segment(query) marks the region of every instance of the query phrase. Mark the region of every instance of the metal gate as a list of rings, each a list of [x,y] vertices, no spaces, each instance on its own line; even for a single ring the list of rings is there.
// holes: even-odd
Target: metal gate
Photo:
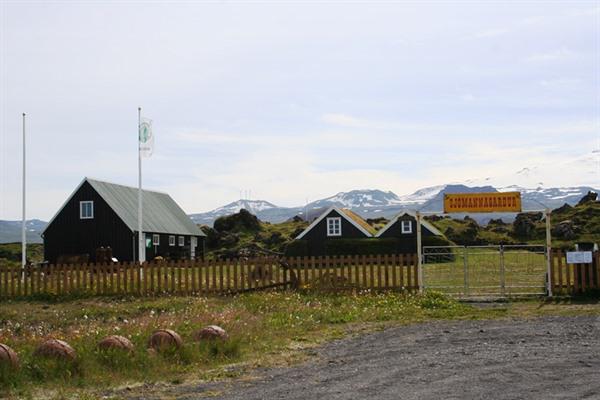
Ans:
[[[424,246],[422,257],[423,288],[432,289],[461,297],[504,297],[530,295],[545,295],[546,286],[547,256],[546,247],[542,245],[489,245],[487,246]]]

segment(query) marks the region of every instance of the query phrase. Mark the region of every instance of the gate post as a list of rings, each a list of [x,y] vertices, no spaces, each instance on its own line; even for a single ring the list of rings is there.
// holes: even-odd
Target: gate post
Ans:
[[[506,286],[505,267],[504,250],[504,246],[500,245],[499,249],[500,257],[500,268],[501,288],[501,294],[503,297],[506,295],[506,291],[505,286]]]
[[[551,273],[552,269],[551,248],[551,219],[550,221],[551,215],[551,211],[548,207],[545,211],[546,233],[546,251],[547,273],[547,289],[548,297],[553,297],[552,288],[552,280]]]
[[[469,291],[468,284],[469,286],[468,273],[468,259],[467,261],[468,253],[468,249],[466,245],[465,245],[463,249],[463,264],[464,284],[464,292],[465,296],[469,296]]]
[[[416,212],[417,246],[417,271],[418,277],[417,275],[418,282],[419,292],[423,292],[423,283],[422,260],[422,254],[421,221],[421,215],[419,211]]]

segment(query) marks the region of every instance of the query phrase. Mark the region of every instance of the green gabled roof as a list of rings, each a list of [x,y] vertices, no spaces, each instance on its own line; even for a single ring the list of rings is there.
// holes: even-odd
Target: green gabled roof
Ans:
[[[143,214],[143,221],[142,230],[145,232],[200,236],[206,236],[168,194],[154,191],[142,190]],[[48,223],[44,231],[48,228],[59,213],[85,182],[88,182],[127,226],[133,233],[138,231],[138,212],[137,203],[138,189],[136,188],[92,179],[86,177],[79,185],[55,215]]]
[[[143,220],[142,231],[149,232],[201,236],[206,236],[168,194],[154,191],[142,190]],[[138,189],[128,186],[84,178],[98,193],[132,231],[138,231]]]

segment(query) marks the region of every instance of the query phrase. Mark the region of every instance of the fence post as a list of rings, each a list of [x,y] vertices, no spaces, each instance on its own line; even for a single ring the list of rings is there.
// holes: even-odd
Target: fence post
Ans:
[[[506,284],[505,279],[506,281],[505,272],[505,267],[504,250],[504,246],[500,245],[499,249],[500,261],[500,275],[501,283],[500,281],[501,287],[501,295],[505,297],[505,288]]]
[[[418,210],[416,213],[417,235],[417,281],[419,293],[423,291],[423,281],[422,260],[422,240],[421,233],[422,235],[421,222],[421,214]]]
[[[551,273],[552,264],[551,266],[551,220],[550,222],[551,216],[551,210],[546,208],[545,212],[546,234],[546,250],[547,272],[547,286],[548,298],[553,296],[552,290]]]

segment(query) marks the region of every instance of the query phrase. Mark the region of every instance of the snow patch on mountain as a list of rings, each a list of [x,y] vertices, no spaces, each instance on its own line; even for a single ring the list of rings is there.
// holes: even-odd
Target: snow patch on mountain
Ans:
[[[435,186],[420,189],[409,195],[400,196],[401,204],[422,204],[434,198],[448,186],[446,185],[439,185]]]
[[[308,205],[311,208],[322,208],[322,207],[335,205],[335,206],[353,209],[353,208],[358,209],[366,207],[377,207],[399,205],[403,203],[401,199],[394,193],[390,191],[372,190],[353,190],[349,192],[340,192],[333,196],[313,202]]]

